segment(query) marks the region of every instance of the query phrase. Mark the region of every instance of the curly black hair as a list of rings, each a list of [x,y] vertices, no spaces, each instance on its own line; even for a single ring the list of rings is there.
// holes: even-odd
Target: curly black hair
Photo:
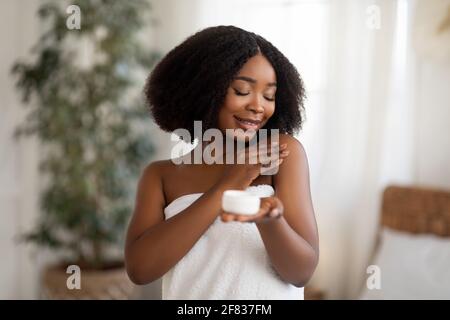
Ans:
[[[250,58],[260,53],[267,58],[275,70],[277,81],[277,89],[275,97],[275,112],[263,128],[270,129],[279,129],[281,133],[292,134],[302,128],[305,92],[303,82],[297,70],[283,54],[267,40],[256,34],[234,26],[216,26],[204,29],[189,37],[183,42],[170,51],[155,67],[148,78],[144,90],[145,96],[153,118],[160,128],[166,131],[171,132],[179,128],[187,129],[194,140],[194,120],[201,120],[203,131],[216,127],[219,110],[223,103],[228,89],[233,78]]]

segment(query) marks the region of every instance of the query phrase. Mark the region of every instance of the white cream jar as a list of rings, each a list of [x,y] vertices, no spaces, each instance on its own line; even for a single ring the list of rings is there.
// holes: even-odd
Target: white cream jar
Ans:
[[[250,193],[250,192],[239,190],[228,190],[223,193],[222,200],[222,208],[225,212],[230,213],[245,215],[251,215],[255,214],[259,211],[260,205],[260,197]]]

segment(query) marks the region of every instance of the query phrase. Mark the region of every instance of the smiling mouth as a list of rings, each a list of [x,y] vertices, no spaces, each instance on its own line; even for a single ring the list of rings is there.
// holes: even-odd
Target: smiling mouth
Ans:
[[[254,128],[259,126],[262,122],[262,120],[249,119],[237,117],[238,116],[234,116],[234,117],[238,122],[239,123],[245,127],[249,127]]]

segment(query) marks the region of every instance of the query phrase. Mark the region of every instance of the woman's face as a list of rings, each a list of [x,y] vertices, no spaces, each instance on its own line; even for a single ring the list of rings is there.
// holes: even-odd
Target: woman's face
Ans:
[[[232,81],[229,87],[223,104],[219,112],[218,127],[223,133],[227,129],[233,129],[254,130],[256,131],[264,126],[275,111],[276,76],[275,71],[269,61],[263,55],[258,54],[247,61]],[[251,139],[253,135],[248,136],[238,133],[234,137],[239,140],[246,140]]]

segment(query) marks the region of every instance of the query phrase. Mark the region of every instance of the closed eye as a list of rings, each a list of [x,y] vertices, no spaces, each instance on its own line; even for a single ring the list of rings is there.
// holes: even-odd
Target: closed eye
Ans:
[[[233,91],[234,89],[236,95],[241,96],[246,96],[250,94],[250,92],[242,92],[238,90],[233,88]],[[273,101],[275,100],[275,96],[271,97],[268,97],[264,96],[264,98],[268,101],[274,102]]]
[[[239,90],[235,89],[234,90],[236,95],[241,96],[245,96],[249,94],[249,92],[243,93],[245,92],[240,92]]]

